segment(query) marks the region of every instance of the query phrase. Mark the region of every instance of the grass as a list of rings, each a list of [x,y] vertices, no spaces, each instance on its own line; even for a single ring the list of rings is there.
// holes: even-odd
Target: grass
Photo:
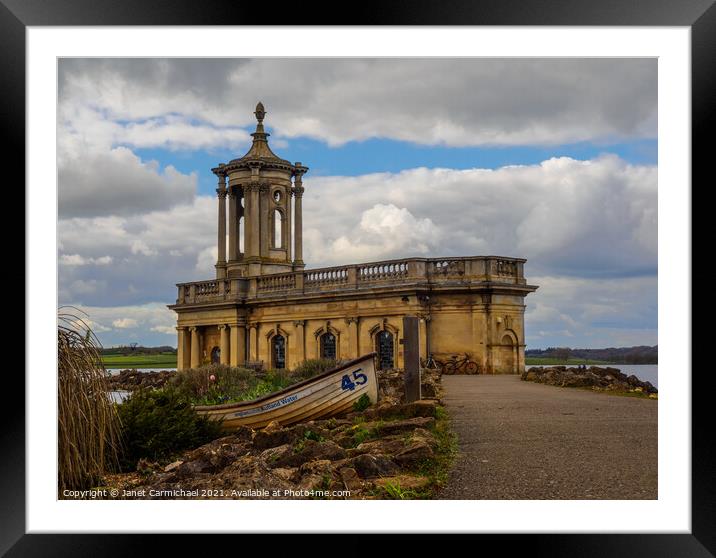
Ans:
[[[425,461],[419,466],[419,473],[428,478],[429,482],[426,488],[417,495],[421,498],[432,498],[438,490],[447,484],[448,474],[458,453],[458,443],[457,436],[451,427],[449,417],[443,406],[437,406],[434,425],[430,429],[437,442],[433,458]]]
[[[599,365],[606,365],[611,364],[610,362],[590,359],[583,359],[571,357],[566,360],[553,357],[525,357],[525,366],[536,365],[576,365],[580,364]]]
[[[177,364],[177,357],[175,353],[160,353],[162,354],[114,355],[103,355],[101,358],[103,365],[108,368],[135,368],[139,369],[150,368],[176,368]]]
[[[419,493],[414,490],[410,489],[404,489],[397,483],[387,482],[383,489],[385,494],[389,499],[402,500],[411,499],[415,499],[419,497]]]
[[[115,408],[108,395],[107,375],[99,355],[100,343],[82,318],[69,311],[58,314],[58,480],[60,495],[64,489],[86,489],[98,485],[103,474],[118,467],[121,444],[120,424]]]

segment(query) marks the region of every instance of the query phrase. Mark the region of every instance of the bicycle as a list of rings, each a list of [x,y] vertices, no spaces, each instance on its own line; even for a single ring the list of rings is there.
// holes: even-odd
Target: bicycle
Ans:
[[[479,373],[479,365],[471,359],[469,354],[465,352],[464,358],[454,354],[444,365],[444,374],[475,374]]]
[[[421,359],[421,366],[425,369],[438,370],[442,368],[441,364],[433,358],[432,352],[427,359]]]

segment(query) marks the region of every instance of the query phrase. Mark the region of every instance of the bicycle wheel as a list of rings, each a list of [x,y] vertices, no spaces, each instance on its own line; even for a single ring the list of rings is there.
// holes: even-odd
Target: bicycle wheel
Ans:
[[[456,365],[454,362],[450,362],[445,364],[444,369],[444,373],[447,374],[455,374],[456,372]]]
[[[478,364],[473,361],[468,361],[465,365],[465,369],[467,374],[477,374],[479,369]]]

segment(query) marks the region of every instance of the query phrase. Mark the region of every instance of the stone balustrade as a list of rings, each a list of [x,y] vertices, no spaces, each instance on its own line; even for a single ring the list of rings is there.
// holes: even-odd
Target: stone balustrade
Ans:
[[[327,292],[378,288],[382,286],[411,285],[436,288],[443,284],[452,286],[456,283],[473,284],[487,283],[525,285],[523,270],[524,259],[488,256],[449,258],[412,258],[306,270],[253,277],[213,280],[178,284],[177,305],[205,304],[237,301],[245,299],[316,292]]]

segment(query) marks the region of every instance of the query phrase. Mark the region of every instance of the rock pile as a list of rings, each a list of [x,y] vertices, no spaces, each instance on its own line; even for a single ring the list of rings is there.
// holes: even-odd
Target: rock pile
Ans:
[[[642,392],[655,398],[658,391],[650,382],[640,380],[634,375],[626,375],[616,368],[591,366],[587,368],[581,368],[561,366],[554,366],[550,367],[531,367],[522,374],[522,380],[564,387],[590,387],[597,390],[631,392]]]
[[[291,499],[296,498],[341,498],[360,499],[384,497],[381,488],[391,484],[403,490],[419,491],[429,486],[429,479],[417,473],[417,468],[433,456],[438,444],[431,430],[436,420],[437,401],[433,400],[395,406],[385,403],[360,413],[352,413],[343,418],[335,418],[284,427],[275,422],[258,431],[243,427],[234,433],[188,452],[179,460],[164,467],[146,462],[140,463],[143,476],[142,484],[132,489],[148,498],[182,497],[182,490],[190,497],[211,498]]]
[[[404,402],[405,394],[404,371],[400,370],[376,370],[379,389],[379,400],[383,403],[399,404]],[[426,399],[435,398],[440,398],[442,394],[441,379],[441,374],[440,370],[428,369],[421,369],[421,396]]]
[[[134,369],[125,369],[114,375],[108,377],[108,383],[110,390],[118,390],[131,391],[145,387],[158,388],[163,387],[177,372],[170,370],[162,370],[150,372]]]

